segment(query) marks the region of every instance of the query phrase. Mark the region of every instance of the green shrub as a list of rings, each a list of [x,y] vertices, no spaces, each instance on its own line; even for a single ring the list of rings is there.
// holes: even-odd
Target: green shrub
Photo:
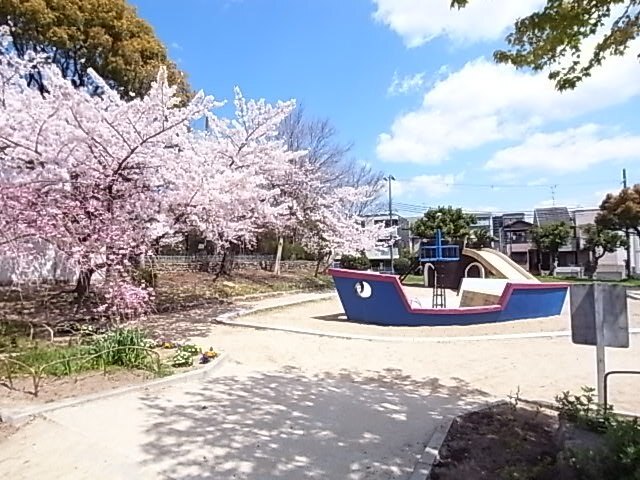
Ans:
[[[341,267],[345,269],[354,270],[368,270],[370,267],[370,262],[364,253],[357,256],[353,255],[342,255],[340,261]]]
[[[402,257],[395,260],[394,261],[394,272],[399,275],[403,275],[407,273],[408,273],[412,263],[413,262],[407,258]]]
[[[142,330],[134,328],[118,328],[104,335],[96,337],[90,345],[91,349],[91,353],[97,355],[96,360],[100,365],[111,366],[121,366],[127,368],[157,369],[156,357],[148,352],[150,343],[146,335]]]
[[[606,410],[594,401],[594,388],[582,387],[582,395],[571,395],[568,391],[555,398],[559,407],[559,412],[569,420],[585,428],[604,434],[604,446],[596,450],[581,450],[571,451],[572,462],[581,479],[590,480],[612,479],[621,480],[640,480],[640,424],[638,418],[627,419],[613,414],[610,407]]]
[[[582,393],[579,395],[573,395],[566,391],[556,397],[559,413],[572,422],[587,429],[598,432],[605,432],[613,419],[610,406],[609,411],[605,411],[602,405],[598,404],[594,395],[595,389],[591,387],[582,387]]]
[[[200,354],[201,352],[201,348],[193,344],[187,344],[180,347],[179,346],[179,351],[183,351],[191,355],[192,356],[196,356]]]
[[[176,368],[192,366],[193,364],[193,356],[189,352],[182,350],[178,350],[171,360],[171,366]]]
[[[640,480],[640,426],[637,418],[629,419],[618,418],[612,421],[605,433],[605,442],[602,448],[594,450],[576,450],[569,452],[572,456],[572,462],[580,478],[586,480],[601,480],[605,479],[626,480]]]
[[[313,256],[309,254],[306,250],[301,244],[297,243],[290,243],[290,241],[284,241],[283,249],[282,260],[306,260],[313,259]]]

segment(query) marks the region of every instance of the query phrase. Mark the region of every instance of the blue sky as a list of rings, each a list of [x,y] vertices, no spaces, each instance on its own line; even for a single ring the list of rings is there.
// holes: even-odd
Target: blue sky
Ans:
[[[596,206],[605,193],[619,188],[621,169],[626,166],[630,183],[640,180],[640,129],[636,120],[640,105],[640,65],[635,58],[638,43],[627,57],[613,59],[574,92],[558,94],[543,73],[533,74],[490,62],[513,20],[537,8],[543,0],[475,0],[467,11],[449,11],[448,0],[174,0],[133,0],[141,16],[148,20],[169,49],[171,55],[188,74],[193,87],[222,99],[230,99],[234,85],[240,86],[246,96],[274,100],[296,98],[311,115],[329,118],[345,141],[354,143],[353,157],[397,178],[394,197],[398,205],[427,205],[450,204],[471,210],[518,211],[551,204],[584,207]]]

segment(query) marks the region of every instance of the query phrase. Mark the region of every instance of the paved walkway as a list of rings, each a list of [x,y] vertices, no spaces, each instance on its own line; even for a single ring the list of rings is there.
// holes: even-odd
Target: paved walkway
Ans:
[[[565,389],[577,391],[581,385],[593,383],[595,359],[593,348],[573,346],[568,338],[418,344],[339,339],[218,325],[197,342],[226,351],[230,360],[210,378],[55,411],[27,426],[0,446],[0,472],[10,479],[165,479],[184,480],[207,479],[408,479],[417,458],[439,420],[478,403],[503,398],[519,389],[523,397],[552,401],[555,395]],[[635,379],[614,380],[611,395],[616,406],[629,410],[640,409]],[[632,349],[607,351],[610,368],[638,368],[638,336],[632,337]],[[261,321],[285,313],[301,319],[316,315],[328,300],[253,316]]]
[[[458,413],[465,405],[475,405],[487,396],[462,384],[447,387],[435,381],[417,383],[393,370],[367,376],[342,371],[314,374],[292,367],[282,367],[276,371],[256,372],[244,363],[232,362],[207,380],[99,401],[51,412],[22,429],[0,447],[0,470],[5,478],[17,479],[257,479],[407,479],[419,455],[442,417]]]

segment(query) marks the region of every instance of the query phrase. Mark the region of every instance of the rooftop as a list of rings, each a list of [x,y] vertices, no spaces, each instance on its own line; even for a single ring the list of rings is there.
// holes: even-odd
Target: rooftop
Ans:
[[[572,223],[569,211],[566,207],[551,207],[549,208],[540,208],[534,210],[534,224],[538,226],[548,225],[547,224],[563,222],[570,225]]]

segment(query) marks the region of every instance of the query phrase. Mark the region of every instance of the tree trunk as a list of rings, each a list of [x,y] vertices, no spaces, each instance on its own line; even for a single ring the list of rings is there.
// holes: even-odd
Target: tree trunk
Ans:
[[[335,252],[332,248],[329,253],[328,258],[325,264],[325,268],[322,271],[323,274],[325,274],[332,264],[335,257]]]
[[[592,257],[589,274],[588,277],[589,279],[593,279],[594,275],[596,274],[600,259],[603,258],[606,253],[607,252],[605,252],[600,255],[598,255],[595,251],[591,251]]]
[[[552,252],[550,252],[550,271],[549,275],[552,276],[556,275],[555,274],[556,266],[556,260],[557,254]]]
[[[281,261],[283,246],[283,237],[279,236],[278,240],[278,244],[276,256],[274,264],[273,273],[276,275],[280,275],[281,271]]]
[[[590,267],[590,271],[589,272],[588,277],[591,281],[593,279],[597,271],[599,261],[600,260],[596,257],[595,256]]]
[[[88,295],[90,291],[91,280],[92,276],[95,271],[92,267],[88,269],[84,269],[80,271],[74,291],[76,295],[76,313],[78,312],[84,300]]]
[[[220,264],[216,273],[214,277],[214,280],[218,280],[218,279],[224,272],[224,266],[227,260],[228,251],[229,250],[225,248],[223,252],[223,255]]]
[[[217,272],[214,278],[216,280],[221,276],[231,276],[233,269],[235,257],[235,253],[232,249],[232,247],[228,247],[224,249],[222,258]]]
[[[317,278],[319,274],[322,261],[324,257],[324,255],[318,255],[318,258],[315,270],[314,277]]]
[[[324,261],[330,254],[330,252],[325,252],[321,250],[317,252],[317,261],[314,276],[315,277],[317,278],[319,274],[323,271],[322,266],[324,262]]]

